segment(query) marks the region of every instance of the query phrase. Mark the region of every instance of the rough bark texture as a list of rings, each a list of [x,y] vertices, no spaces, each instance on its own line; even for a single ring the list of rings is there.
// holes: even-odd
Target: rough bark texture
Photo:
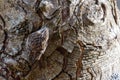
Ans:
[[[120,14],[117,7],[116,0],[0,0],[0,80],[119,80],[120,78],[120,40],[120,18],[119,16]],[[45,36],[45,37],[49,36],[48,45],[45,51],[45,49],[46,45],[43,43],[39,44],[45,46],[44,48],[45,52],[40,59],[41,60],[36,60],[37,54],[41,54],[41,50],[35,48],[29,51],[26,45],[30,35],[37,31],[38,31],[45,27],[49,28],[49,35]],[[37,41],[42,40],[36,38],[36,43],[33,44],[38,46]],[[35,57],[34,59],[30,59],[30,57]],[[30,45],[28,46],[32,46],[32,40]],[[32,35],[36,37],[36,34]]]

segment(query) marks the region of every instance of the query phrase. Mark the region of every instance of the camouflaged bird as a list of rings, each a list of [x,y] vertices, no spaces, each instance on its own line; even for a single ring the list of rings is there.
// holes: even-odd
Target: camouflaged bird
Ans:
[[[26,41],[26,49],[29,54],[29,57],[30,61],[34,62],[36,60],[40,60],[40,59],[42,55],[45,51],[46,50],[47,44],[49,37],[49,29],[46,27],[42,28],[41,29],[37,31],[32,33],[33,34],[28,35],[28,37]]]

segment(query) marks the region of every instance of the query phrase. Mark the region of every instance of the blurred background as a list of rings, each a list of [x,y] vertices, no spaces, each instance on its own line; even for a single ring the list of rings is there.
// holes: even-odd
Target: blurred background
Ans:
[[[120,0],[117,0],[118,6],[120,10]]]

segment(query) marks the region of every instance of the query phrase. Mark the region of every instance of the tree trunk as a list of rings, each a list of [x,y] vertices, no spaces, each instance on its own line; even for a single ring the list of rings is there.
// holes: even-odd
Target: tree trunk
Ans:
[[[119,22],[120,17],[118,15],[120,14],[117,5],[116,0],[0,0],[0,80],[119,80],[120,78],[120,54],[119,56],[120,50],[120,43],[119,39],[120,37],[120,20]],[[41,31],[45,28],[50,31],[44,35]],[[45,38],[46,40],[42,39],[40,35]],[[39,60],[38,58],[39,54],[41,56]]]

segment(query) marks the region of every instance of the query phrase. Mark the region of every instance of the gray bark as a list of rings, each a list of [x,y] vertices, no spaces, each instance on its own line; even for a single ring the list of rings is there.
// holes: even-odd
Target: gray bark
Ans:
[[[119,56],[120,50],[120,43],[119,39],[120,31],[120,24],[119,9],[118,11],[116,0],[0,0],[0,80],[119,80],[120,78],[120,54]],[[42,36],[45,37],[45,41],[36,33],[40,31],[46,26],[49,30],[49,34]],[[39,54],[43,54],[38,61]],[[37,40],[34,43],[34,38]],[[33,38],[31,37],[29,38],[32,34]],[[29,44],[28,41],[32,41]],[[48,37],[50,39],[47,41]]]

